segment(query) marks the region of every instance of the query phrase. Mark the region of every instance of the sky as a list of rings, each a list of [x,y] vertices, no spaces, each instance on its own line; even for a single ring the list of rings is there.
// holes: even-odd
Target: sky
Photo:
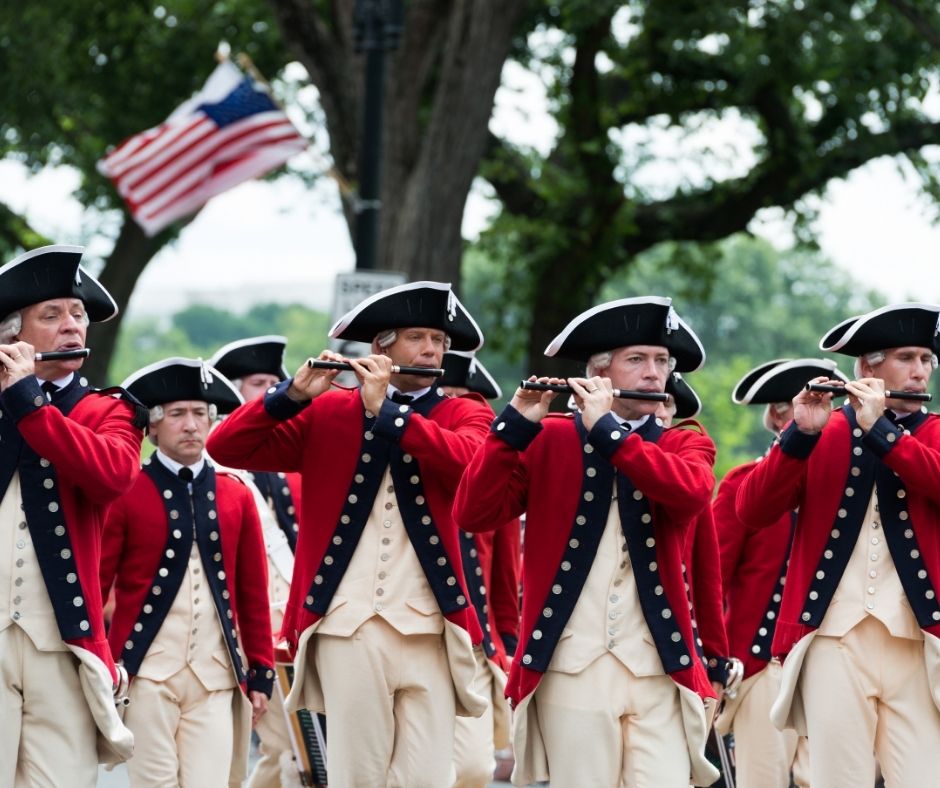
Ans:
[[[163,249],[146,268],[128,310],[128,318],[174,311],[197,299],[238,310],[246,309],[252,301],[299,301],[324,310],[330,309],[335,274],[354,270],[354,255],[334,182],[324,177],[312,192],[289,177],[276,182],[248,182],[212,200],[172,245]],[[916,177],[910,167],[889,158],[868,163],[844,180],[832,182],[819,202],[818,236],[824,255],[850,272],[859,283],[881,293],[885,302],[907,300],[940,302],[940,227],[932,225],[931,205],[917,194]],[[697,133],[680,135],[669,129],[634,130],[623,141],[655,155],[635,176],[649,184],[667,184],[690,175],[688,167],[695,150],[707,145],[713,153],[706,168],[712,176],[740,174],[753,163],[751,130],[734,116],[703,125]],[[30,176],[16,163],[0,160],[0,198],[25,215],[41,232],[61,243],[79,243],[89,235],[79,204],[68,196],[77,184],[77,174],[65,167]],[[491,128],[516,143],[548,151],[556,130],[543,108],[544,90],[537,77],[509,64],[498,93]],[[468,200],[463,227],[465,237],[475,237],[495,210],[484,185],[476,184]],[[785,249],[793,240],[781,211],[767,210],[754,219],[748,229]],[[314,154],[301,154],[291,165],[322,172],[325,163]],[[107,241],[93,236],[86,239],[90,254],[106,255]]]

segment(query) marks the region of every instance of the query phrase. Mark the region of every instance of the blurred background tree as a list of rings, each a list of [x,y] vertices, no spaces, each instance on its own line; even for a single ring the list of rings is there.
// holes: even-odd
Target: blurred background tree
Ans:
[[[786,210],[805,249],[813,249],[815,194],[873,158],[895,156],[913,166],[927,195],[939,194],[937,168],[927,150],[940,130],[928,104],[938,80],[940,9],[930,2],[872,0],[694,0],[407,0],[402,41],[388,61],[379,265],[418,278],[464,281],[462,294],[482,318],[491,348],[528,371],[550,374],[563,368],[540,354],[568,318],[604,297],[647,286],[676,295],[679,311],[701,330],[712,298],[725,298],[708,328],[712,367],[727,362],[726,374],[765,359],[772,342],[761,343],[761,355],[742,365],[736,345],[752,342],[742,327],[746,309],[756,309],[775,326],[812,324],[815,336],[868,297],[819,276],[803,252],[779,255],[743,241],[732,256],[720,241],[744,230],[766,209]],[[9,0],[0,6],[0,156],[23,162],[33,172],[66,164],[81,174],[76,196],[86,209],[81,238],[46,238],[7,205],[0,204],[0,250],[4,257],[48,241],[92,242],[90,264],[124,307],[145,264],[186,225],[184,221],[147,240],[93,166],[112,144],[158,123],[205,81],[219,40],[247,53],[301,120],[339,179],[356,186],[362,91],[362,57],[355,52],[354,3],[319,0],[168,0],[116,4],[102,0]],[[533,74],[545,88],[551,128],[547,145],[510,140],[491,124],[494,94],[508,72]],[[495,215],[477,243],[460,239],[464,206],[473,181],[493,202]],[[89,375],[104,381],[120,321],[92,328]],[[775,330],[781,354],[794,355],[799,339]],[[190,316],[208,335],[220,337],[222,322]],[[658,272],[656,281],[641,280],[646,265]],[[354,204],[346,196],[345,217],[354,222]],[[754,265],[754,280],[734,273]],[[293,173],[313,181],[324,173]],[[768,276],[771,258],[780,275]]]

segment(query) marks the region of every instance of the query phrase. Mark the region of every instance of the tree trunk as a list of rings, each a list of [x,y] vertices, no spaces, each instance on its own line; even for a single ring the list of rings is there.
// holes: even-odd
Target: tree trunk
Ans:
[[[121,326],[129,301],[137,282],[145,267],[153,257],[174,235],[176,231],[168,231],[151,238],[147,237],[139,226],[125,213],[125,219],[118,238],[99,279],[101,283],[111,294],[119,308],[118,314],[108,322],[93,324],[89,327],[87,344],[93,351],[83,366],[83,373],[94,386],[114,385],[120,381],[110,381],[107,375]]]
[[[411,280],[432,279],[458,283],[462,250],[461,226],[466,199],[483,154],[494,97],[511,42],[527,0],[412,0],[406,4],[405,26],[399,48],[389,54],[386,88],[377,266],[384,269],[403,271]],[[353,2],[330,1],[328,13],[318,12],[308,0],[269,0],[284,38],[307,69],[320,94],[330,136],[330,147],[337,169],[355,183],[361,134],[363,55],[353,52]],[[348,205],[345,214],[351,229],[356,217]]]

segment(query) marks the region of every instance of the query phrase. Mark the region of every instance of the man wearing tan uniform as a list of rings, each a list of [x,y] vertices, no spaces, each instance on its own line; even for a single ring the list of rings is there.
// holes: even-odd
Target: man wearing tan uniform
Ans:
[[[82,350],[88,321],[108,320],[118,312],[108,292],[79,266],[81,247],[53,246],[30,251],[0,269],[0,635],[0,786],[46,785],[94,788],[99,764],[123,761],[130,756],[134,740],[115,712],[113,693],[119,677],[106,642],[97,574],[101,532],[107,505],[132,485],[138,473],[143,420],[132,402],[91,389],[79,372],[84,357],[52,359],[49,354]]]
[[[545,352],[588,363],[586,376],[567,379],[581,411],[576,416],[547,413],[552,394],[518,388],[511,402],[496,419],[482,449],[473,458],[459,486],[453,511],[460,527],[473,532],[491,530],[526,511],[521,636],[509,678],[508,692],[513,704],[514,784],[549,780],[553,788],[627,785],[642,788],[686,788],[692,782],[709,786],[719,775],[703,755],[707,728],[705,700],[715,695],[696,645],[682,558],[690,526],[711,500],[715,446],[701,428],[665,430],[654,414],[671,370],[692,371],[704,364],[704,351],[694,333],[679,319],[668,298],[652,296],[623,299],[598,306],[574,318]],[[614,388],[638,394],[630,398],[614,397]]]
[[[104,533],[100,577],[103,590],[115,589],[115,608],[109,634],[112,652],[132,675],[125,721],[136,736],[136,750],[128,766],[132,785],[159,788],[225,788],[231,784],[240,785],[246,774],[251,722],[264,714],[274,677],[265,556],[254,496],[238,477],[215,469],[203,454],[205,439],[218,410],[229,411],[242,401],[228,380],[198,359],[170,358],[140,370],[124,381],[129,390],[150,408],[150,436],[158,451],[147,460],[135,486],[110,508]]]
[[[937,598],[940,570],[940,417],[925,412],[916,398],[923,395],[937,362],[939,306],[911,303],[888,306],[840,323],[821,340],[820,349],[856,357],[856,380],[843,384],[849,402],[836,412],[830,408],[833,394],[806,390],[795,396],[793,419],[771,451],[745,478],[736,497],[738,516],[750,527],[778,527],[781,516],[798,507],[799,511],[772,651],[784,661],[781,691],[771,713],[775,724],[809,736],[811,785],[829,788],[864,786],[875,783],[875,754],[888,786],[934,786],[940,774],[940,686],[937,681],[940,650],[940,602]],[[812,381],[819,385],[841,384],[822,377]]]
[[[447,398],[426,370],[439,369],[446,346],[473,351],[483,342],[478,328],[446,283],[418,282],[385,290],[361,303],[332,327],[332,337],[372,342],[372,355],[350,362],[362,387],[351,390],[331,387],[337,371],[303,365],[294,376],[229,416],[209,437],[209,453],[220,461],[265,470],[298,471],[302,474],[303,507],[294,574],[282,634],[295,651],[295,681],[285,705],[326,713],[329,786],[398,786],[438,788],[452,783],[455,715],[483,713],[483,700],[471,690],[475,669],[473,647],[482,637],[464,585],[457,531],[451,515],[451,503],[460,475],[485,435],[490,411],[479,396]],[[343,363],[339,356],[324,350],[319,361]]]

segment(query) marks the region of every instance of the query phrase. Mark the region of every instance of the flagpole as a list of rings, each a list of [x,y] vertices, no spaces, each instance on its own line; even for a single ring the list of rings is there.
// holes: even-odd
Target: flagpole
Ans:
[[[271,99],[282,111],[286,111],[274,94],[271,84],[254,64],[250,56],[244,52],[239,52],[236,56],[236,64],[253,79],[264,87]],[[355,191],[350,183],[334,165],[330,165],[324,173],[336,182],[343,199],[354,199]],[[221,62],[228,59],[226,55],[217,50],[216,57]]]

